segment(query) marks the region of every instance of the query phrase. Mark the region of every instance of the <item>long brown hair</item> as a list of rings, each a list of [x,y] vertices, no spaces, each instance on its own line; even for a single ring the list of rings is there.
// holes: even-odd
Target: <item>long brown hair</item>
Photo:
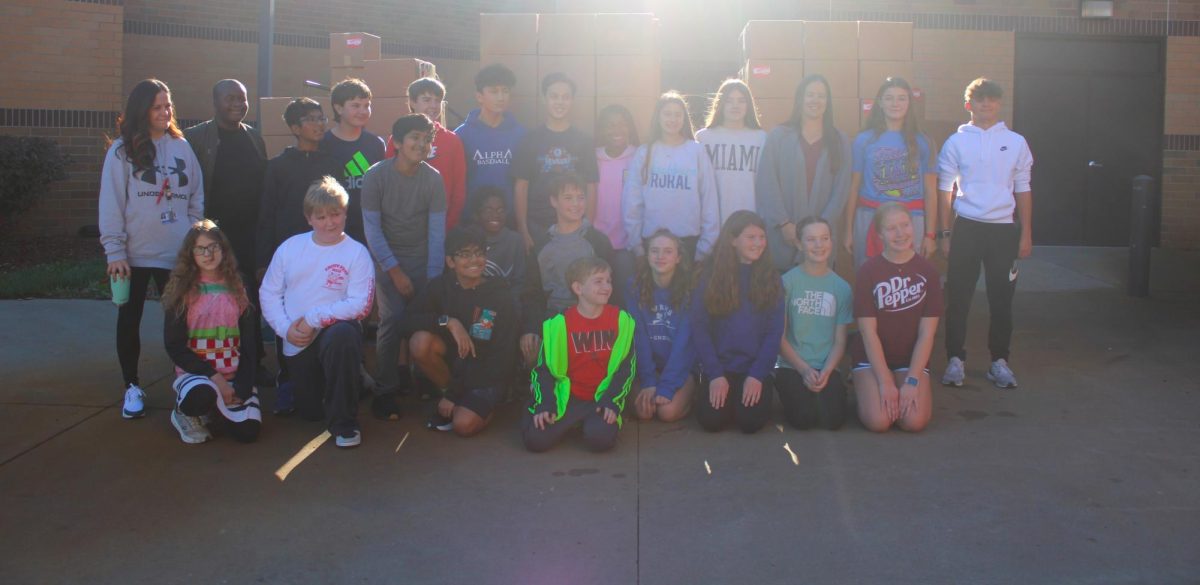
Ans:
[[[882,105],[884,93],[890,88],[900,88],[907,93],[909,100],[909,108],[905,116],[901,130],[907,153],[907,171],[914,174],[918,173],[920,154],[917,141],[918,135],[923,135],[918,126],[917,120],[912,111],[912,90],[907,81],[900,77],[888,77],[880,87],[876,95],[874,104],[867,119],[864,131],[870,131],[874,134],[872,141],[877,140],[881,134],[887,131],[887,124]]]
[[[161,303],[166,314],[178,316],[185,314],[190,303],[199,292],[201,273],[193,255],[193,249],[201,235],[206,235],[217,243],[221,249],[222,259],[218,267],[223,283],[236,300],[241,313],[249,307],[249,300],[238,269],[236,259],[229,239],[212,220],[204,219],[193,224],[185,237],[177,256],[176,262],[161,298]]]
[[[739,210],[730,216],[722,227],[709,267],[710,280],[704,293],[704,303],[708,312],[715,316],[726,316],[736,311],[740,303],[739,278],[739,260],[732,242],[748,227],[755,226],[766,232],[766,225],[760,216],[748,210]],[[751,265],[750,288],[747,295],[754,308],[759,311],[769,310],[783,296],[780,274],[772,262],[769,248],[764,248],[762,256]]]
[[[650,243],[657,238],[666,238],[673,242],[680,257],[680,262],[676,269],[668,286],[669,294],[669,301],[673,309],[680,309],[686,306],[693,286],[693,279],[692,260],[685,252],[682,239],[677,236],[667,229],[661,227],[645,240],[647,253],[639,264],[635,280],[635,289],[638,293],[638,305],[647,310],[652,306],[653,293],[656,285],[649,259],[649,251]]]
[[[814,83],[820,83],[825,86],[827,97],[827,104],[822,119],[822,140],[828,157],[831,173],[836,175],[844,164],[841,133],[837,130],[834,122],[833,103],[833,97],[831,87],[826,78],[819,74],[812,74],[803,78],[797,87],[794,98],[793,108],[790,116],[785,125],[792,127],[798,135],[802,135],[804,115],[804,101],[808,86]]]
[[[750,88],[743,80],[731,78],[724,81],[720,86],[708,113],[705,127],[710,129],[724,125],[725,121],[724,109],[725,101],[731,92],[740,91],[747,100],[747,110],[744,122],[747,129],[761,129],[760,123],[755,102]]]
[[[158,95],[165,92],[170,97],[170,90],[164,82],[151,78],[142,81],[135,85],[128,96],[124,112],[117,120],[117,132],[122,141],[122,149],[134,168],[138,170],[146,170],[154,167],[155,150],[150,134],[149,113]],[[165,134],[180,139],[183,135],[177,124],[172,107],[171,119]]]
[[[644,163],[641,172],[641,181],[644,186],[648,181],[650,164],[655,143],[663,138],[663,134],[661,126],[661,111],[667,105],[673,103],[677,104],[683,109],[684,121],[681,133],[686,140],[694,140],[694,130],[686,101],[681,94],[673,90],[663,94],[658,98],[650,124],[649,136],[646,142],[646,151]]]

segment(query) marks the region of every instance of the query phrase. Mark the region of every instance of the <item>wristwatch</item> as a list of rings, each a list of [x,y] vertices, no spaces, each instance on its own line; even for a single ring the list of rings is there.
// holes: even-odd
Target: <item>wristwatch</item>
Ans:
[[[442,314],[438,317],[437,322],[438,326],[443,327],[447,326],[450,319],[449,315]]]
[[[948,239],[951,235],[951,230],[949,229],[945,229],[938,232],[938,239]]]
[[[919,381],[916,377],[910,376],[908,376],[905,381],[907,385],[908,384],[914,386],[914,387],[919,385]]]

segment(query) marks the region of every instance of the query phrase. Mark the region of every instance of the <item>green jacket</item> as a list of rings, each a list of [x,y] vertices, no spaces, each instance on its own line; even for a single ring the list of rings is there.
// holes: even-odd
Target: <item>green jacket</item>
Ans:
[[[564,314],[559,314],[543,322],[542,328],[542,347],[537,364],[530,375],[533,397],[529,413],[554,412],[559,419],[564,415],[570,396],[571,380],[567,377],[569,354],[569,338]],[[617,421],[620,427],[622,420],[620,415],[634,379],[636,370],[636,354],[633,350],[635,324],[633,319],[625,310],[620,310],[618,320],[618,335],[611,352],[606,376],[597,387],[595,399],[598,406],[612,409],[618,414]]]

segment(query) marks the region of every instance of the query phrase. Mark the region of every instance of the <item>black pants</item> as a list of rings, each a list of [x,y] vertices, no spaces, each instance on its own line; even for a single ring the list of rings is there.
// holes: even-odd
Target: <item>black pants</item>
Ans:
[[[945,341],[948,358],[957,357],[966,361],[965,345],[967,320],[981,265],[983,266],[990,316],[988,344],[992,360],[1008,359],[1012,329],[1012,301],[1017,279],[1016,259],[1018,255],[1020,228],[1018,224],[1011,223],[995,224],[979,222],[960,217],[954,223],[948,261],[946,323]]]
[[[255,261],[254,250],[252,246],[248,249],[235,249],[235,255],[238,261],[238,265],[245,289],[250,302],[259,318],[254,319],[254,330],[257,348],[257,367],[262,368],[262,361],[265,357],[264,339],[262,333],[262,316],[259,294],[259,283],[255,273]]]
[[[527,449],[532,452],[545,452],[555,445],[574,427],[581,424],[584,442],[592,452],[602,452],[612,449],[616,445],[619,427],[615,422],[610,424],[604,421],[602,413],[596,412],[597,406],[594,402],[588,402],[569,397],[567,407],[562,418],[540,430],[533,425],[533,414],[525,413],[522,423],[522,438]]]
[[[174,385],[177,393],[183,392],[182,398],[178,400],[178,409],[185,415],[195,417],[210,415],[210,429],[213,424],[220,425],[220,430],[242,443],[252,443],[258,438],[261,428],[261,419],[257,394],[253,395],[237,408],[237,412],[227,417],[218,406],[219,392],[215,384],[200,376],[186,375],[177,379]]]
[[[357,415],[358,400],[362,384],[360,369],[363,357],[362,327],[357,321],[340,321],[321,331],[309,346],[296,355],[287,357],[289,372],[294,386],[295,406],[300,415],[307,420],[326,420],[328,430],[335,435],[358,430]]]
[[[744,433],[750,434],[756,432],[766,425],[770,417],[774,383],[771,376],[767,376],[762,382],[762,392],[759,401],[752,406],[746,406],[742,403],[743,385],[748,375],[728,372],[724,375],[729,384],[729,391],[722,409],[714,409],[709,398],[708,385],[710,381],[702,377],[698,386],[695,400],[697,419],[703,429],[710,432],[721,431],[730,421],[734,421],[739,429]]]
[[[125,384],[139,384],[138,363],[140,356],[140,325],[150,280],[153,279],[160,295],[166,285],[171,271],[165,269],[140,267],[131,267],[129,301],[118,308],[116,341],[118,358]]]
[[[819,392],[810,391],[800,373],[790,368],[776,368],[774,372],[775,387],[782,403],[785,418],[790,426],[799,429],[809,429],[818,425],[830,431],[842,427],[846,418],[846,390],[844,381],[838,371],[832,373],[824,389]]]

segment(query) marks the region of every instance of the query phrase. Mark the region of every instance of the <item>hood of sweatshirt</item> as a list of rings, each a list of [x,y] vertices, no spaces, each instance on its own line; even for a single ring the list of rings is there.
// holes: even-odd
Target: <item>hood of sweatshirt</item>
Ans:
[[[1006,124],[1002,121],[998,121],[997,123],[987,129],[983,129],[970,123],[961,125],[958,127],[958,131],[961,132],[977,134],[983,134],[1000,133],[1008,130]]]

